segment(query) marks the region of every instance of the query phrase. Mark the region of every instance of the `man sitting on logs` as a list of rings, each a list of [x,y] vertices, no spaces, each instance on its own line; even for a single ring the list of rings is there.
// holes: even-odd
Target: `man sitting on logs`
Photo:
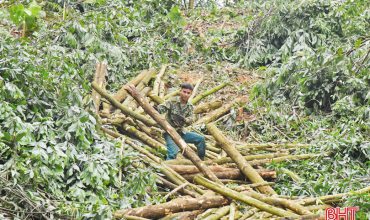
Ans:
[[[204,136],[194,132],[188,132],[184,130],[184,127],[191,124],[193,115],[193,106],[188,100],[191,95],[193,90],[193,86],[188,83],[181,84],[181,88],[179,96],[162,104],[158,106],[158,112],[162,114],[166,113],[166,119],[170,124],[180,135],[186,143],[191,143],[196,145],[198,154],[201,160],[204,160],[205,155],[205,151],[206,145]],[[176,159],[179,149],[169,134],[165,132],[164,137],[166,142],[167,150],[167,156],[166,160]]]

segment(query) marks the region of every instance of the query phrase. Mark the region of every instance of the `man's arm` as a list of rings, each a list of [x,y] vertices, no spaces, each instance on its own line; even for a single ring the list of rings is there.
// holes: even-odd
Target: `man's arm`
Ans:
[[[157,111],[161,114],[167,113],[170,108],[170,102],[168,101],[165,102],[157,106]]]
[[[185,113],[184,117],[185,121],[185,125],[187,126],[193,123],[194,119],[193,116],[193,112],[194,108],[193,105],[189,105],[188,108],[188,109]]]

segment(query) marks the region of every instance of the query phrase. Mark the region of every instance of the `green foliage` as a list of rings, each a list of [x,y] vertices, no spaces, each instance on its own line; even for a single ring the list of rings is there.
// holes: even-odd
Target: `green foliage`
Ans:
[[[32,1],[27,8],[22,4],[12,5],[9,9],[10,18],[14,24],[18,26],[23,25],[24,31],[28,31],[29,32],[34,31],[37,27],[37,19],[41,17],[45,16],[45,12],[41,10],[41,6],[38,5],[36,1]]]

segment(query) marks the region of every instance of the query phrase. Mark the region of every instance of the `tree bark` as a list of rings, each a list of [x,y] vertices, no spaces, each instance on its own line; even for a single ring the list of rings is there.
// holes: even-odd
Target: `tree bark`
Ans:
[[[226,153],[233,159],[238,167],[242,172],[252,183],[256,183],[265,182],[261,176],[258,173],[245,159],[240,153],[240,152],[235,149],[223,134],[215,125],[211,124],[206,124],[207,129],[221,146]],[[262,187],[258,187],[258,190],[265,194],[276,194],[276,192],[269,186],[260,186]]]
[[[218,91],[228,85],[228,83],[222,83],[222,84],[215,87],[202,93],[194,98],[191,102],[194,106],[195,105],[204,98]]]
[[[242,202],[259,209],[270,213],[276,215],[284,217],[297,216],[296,214],[286,211],[280,208],[275,207],[246,195],[239,193],[224,186],[218,184],[206,179],[205,178],[198,175],[194,179],[196,183],[208,188],[220,194],[225,196]]]
[[[214,181],[219,182],[220,182],[218,179],[208,168],[200,159],[196,153],[192,150],[191,149],[171,125],[167,122],[165,118],[158,113],[148,102],[148,101],[141,96],[133,86],[129,86],[131,87],[127,87],[128,92],[132,95],[142,108],[166,131],[167,131],[177,145],[185,154],[202,172],[207,177]]]
[[[93,82],[92,85],[93,88],[101,95],[108,100],[115,106],[118,108],[125,114],[132,117],[133,118],[143,122],[145,124],[149,126],[153,126],[157,124],[155,121],[133,111],[124,106],[116,100],[113,96],[109,95],[106,91],[100,88],[97,84]]]
[[[130,209],[124,210],[118,210],[112,215],[116,218],[121,218],[126,215],[136,216],[146,218],[154,219],[163,217],[171,213],[175,213],[179,212],[197,210],[218,207],[228,204],[230,202],[222,196],[214,196],[210,197],[204,197],[194,198],[184,197],[173,200],[169,202],[157,205],[152,205],[139,208]]]

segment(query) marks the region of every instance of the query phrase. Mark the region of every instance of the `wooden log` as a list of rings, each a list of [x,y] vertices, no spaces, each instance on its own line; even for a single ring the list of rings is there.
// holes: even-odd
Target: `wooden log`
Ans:
[[[165,93],[165,84],[162,80],[160,83],[159,93],[159,97],[163,99],[164,99]]]
[[[140,121],[149,126],[153,126],[157,124],[156,122],[151,119],[144,116],[135,112],[124,106],[120,103],[114,97],[110,95],[104,90],[100,88],[97,84],[93,82],[92,85],[93,88],[102,96],[111,102],[112,104],[113,105],[121,110],[124,114]]]
[[[253,208],[247,211],[241,216],[239,220],[243,220],[247,219],[253,215],[257,212],[258,212],[258,209],[257,208]]]
[[[147,157],[146,161],[153,167],[160,170],[166,177],[178,186],[188,182],[188,181],[181,176],[181,175],[174,171],[165,164],[164,164],[162,160],[151,153],[142,147],[139,146],[135,143],[129,137],[125,137],[124,140],[128,145],[142,154]],[[120,134],[109,129],[102,127],[100,128],[106,133],[113,137],[118,138],[122,137],[124,136]],[[189,190],[191,189],[195,193],[199,195],[205,193],[200,189],[192,184],[189,183],[188,186],[189,186]]]
[[[328,195],[315,198],[308,198],[295,201],[305,206],[308,205],[317,204],[317,202],[320,202],[325,203],[329,201],[333,202],[334,201],[340,201],[345,197],[349,196],[350,195],[354,195],[358,194],[369,193],[370,191],[370,186],[364,188],[353,192],[337,194],[333,195]]]
[[[140,131],[133,126],[129,125],[126,123],[125,122],[122,126],[122,127],[124,130],[125,131],[131,135],[132,135],[144,143],[156,149],[158,149],[162,151],[166,151],[166,147],[161,143],[152,138],[144,132]]]
[[[155,70],[151,69],[149,70],[145,70],[143,71],[138,75],[126,84],[119,89],[113,96],[113,98],[117,100],[118,102],[122,102],[127,96],[128,94],[126,90],[125,91],[125,86],[128,85],[137,85],[141,82],[142,82],[144,78],[148,78],[150,79],[155,72]]]
[[[199,78],[195,86],[194,87],[194,88],[191,95],[188,100],[190,103],[192,100],[195,96],[201,83],[202,82],[204,77],[202,75],[201,78]]]
[[[239,150],[245,149],[250,150],[262,150],[268,148],[282,148],[286,149],[295,148],[293,149],[300,148],[306,148],[310,146],[309,144],[302,144],[296,143],[298,144],[290,143],[282,143],[278,144],[274,143],[243,143],[242,145],[238,145],[235,147]]]
[[[93,80],[99,87],[104,88],[105,88],[105,77],[107,73],[107,64],[103,62],[98,62],[96,65],[96,71],[95,73],[94,80]],[[95,113],[97,113],[98,115],[99,111],[101,95],[94,90],[92,92],[92,97],[95,108]]]
[[[135,216],[125,215],[121,218],[128,220],[148,220],[150,219]]]
[[[169,167],[178,173],[182,175],[187,174],[199,174],[199,170],[196,166],[192,165],[168,165],[168,167]],[[209,169],[213,172],[226,173],[223,175],[228,176],[229,171],[230,173],[235,173],[229,176],[240,176],[244,175],[239,171],[241,170],[234,168],[227,168],[222,166],[216,165],[212,165],[214,166],[209,166]],[[271,170],[258,170],[259,172],[264,173],[270,173],[265,175],[270,176],[275,176],[276,178],[276,172]],[[225,179],[227,178],[222,178]]]
[[[270,159],[278,157],[290,155],[287,153],[272,153],[270,154],[261,154],[245,156],[244,157],[245,160],[249,161],[263,159]],[[233,162],[232,158],[228,157],[224,157],[212,161],[212,162],[220,165],[222,164],[229,163]]]
[[[225,206],[220,208],[212,214],[205,218],[203,219],[206,220],[217,220],[228,214],[230,210],[230,206]]]
[[[250,165],[240,153],[240,152],[235,149],[236,148],[232,146],[230,142],[217,127],[213,124],[207,124],[206,127],[207,129],[221,146],[223,149],[234,161],[243,174],[253,183],[257,183],[264,182],[263,178],[259,175],[257,171]],[[262,186],[257,188],[259,191],[265,194],[276,194],[276,192],[269,186]]]
[[[280,168],[281,173],[287,174],[294,182],[298,183],[302,183],[305,181],[295,173],[290,170],[289,170],[285,168]]]
[[[230,202],[222,196],[213,196],[211,197],[198,197],[200,198],[183,197],[173,200],[169,202],[157,205],[151,205],[143,207],[123,210],[119,210],[113,213],[114,218],[121,218],[126,215],[136,216],[146,218],[154,219],[163,217],[171,213],[175,213],[179,212],[188,211],[198,210],[211,208],[223,206]]]
[[[234,220],[235,218],[236,210],[236,206],[234,202],[233,201],[230,205],[230,209],[228,219],[230,220]]]
[[[171,214],[165,217],[160,219],[161,220],[192,220],[196,218],[197,216],[198,215],[204,211],[202,210],[196,210],[194,211],[190,211],[182,212]]]
[[[204,98],[218,91],[228,85],[228,83],[223,83],[213,88],[202,93],[194,98],[191,102],[194,106],[195,105]]]
[[[159,184],[164,186],[172,190],[174,190],[180,186],[178,186],[160,176],[156,175],[158,176],[156,176],[157,178],[156,182]],[[184,194],[189,195],[195,198],[196,197],[200,194],[197,194],[189,190],[184,188],[183,186],[182,188],[178,190],[180,192]]]
[[[194,178],[195,182],[216,192],[227,197],[231,198],[262,210],[278,216],[284,217],[297,216],[296,214],[286,211],[280,208],[275,207],[246,195],[243,194],[230,189],[224,186],[211,181],[199,175]]]
[[[159,95],[159,90],[162,76],[163,76],[165,72],[168,65],[167,64],[163,64],[161,67],[161,68],[158,74],[157,75],[155,80],[153,84],[153,90],[152,90],[154,95]]]
[[[199,119],[199,120],[194,123],[196,125],[205,123],[209,123],[215,120],[225,114],[229,111],[230,111],[231,107],[242,99],[240,99],[237,98],[233,101],[209,113],[208,114],[208,115],[204,117]]]
[[[171,97],[179,95],[180,91],[180,89],[179,89],[177,90],[176,90],[166,95],[165,95],[163,99],[166,100],[170,99]]]
[[[213,181],[220,182],[218,179],[208,168],[200,159],[198,156],[186,143],[176,131],[166,120],[163,116],[158,113],[148,102],[148,101],[141,96],[138,92],[134,86],[127,87],[128,92],[132,95],[142,108],[170,135],[176,144],[183,152],[199,169],[204,174]]]
[[[148,95],[148,97],[152,100],[157,104],[159,104],[157,105],[161,104],[165,102],[164,99],[163,99],[157,95],[156,96],[153,92],[149,92]]]
[[[221,107],[223,103],[220,99],[216,99],[209,102],[200,104],[194,107],[194,114],[199,114],[209,112],[211,110],[217,109],[217,108]]]
[[[285,208],[289,209],[300,215],[308,215],[312,214],[310,211],[303,206],[291,200],[273,197],[269,197],[265,195],[258,193],[252,190],[244,192],[243,193],[245,194],[259,200],[275,206],[281,206]]]
[[[244,175],[241,173],[239,169],[227,168],[226,167],[224,171],[213,171],[216,176],[220,179],[238,180],[242,180],[245,179]],[[275,179],[276,177],[276,173],[275,171],[263,170],[258,170],[258,174],[263,178],[268,179]],[[192,173],[190,174],[183,174],[182,176],[187,180],[191,182],[193,182],[196,175],[200,174],[198,173]],[[258,187],[269,185],[270,184],[262,184]]]

